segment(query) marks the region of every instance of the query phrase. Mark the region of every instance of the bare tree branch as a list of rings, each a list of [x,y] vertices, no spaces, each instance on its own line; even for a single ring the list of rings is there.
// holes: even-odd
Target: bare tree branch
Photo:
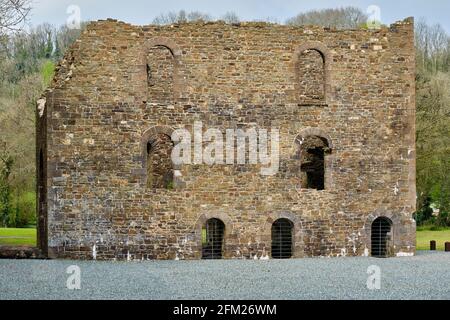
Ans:
[[[367,16],[361,9],[354,7],[346,7],[344,8],[330,9],[314,10],[299,14],[291,19],[287,20],[287,25],[317,25],[327,27],[333,27],[339,29],[358,28],[362,25],[367,22]]]
[[[27,20],[27,16],[28,16],[31,10],[31,0],[0,0],[0,35],[13,31],[18,31],[22,29]]]

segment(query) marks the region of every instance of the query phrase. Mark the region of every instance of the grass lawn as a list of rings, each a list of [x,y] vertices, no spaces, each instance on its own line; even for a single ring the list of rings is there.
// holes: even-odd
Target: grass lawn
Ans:
[[[0,228],[0,245],[11,246],[36,246],[36,229],[34,228],[21,229],[7,228]]]
[[[437,243],[437,249],[442,251],[446,249],[444,249],[445,242],[450,242],[450,229],[443,230],[439,231],[423,230],[418,229],[417,234],[417,250],[430,250],[430,241],[435,240]]]

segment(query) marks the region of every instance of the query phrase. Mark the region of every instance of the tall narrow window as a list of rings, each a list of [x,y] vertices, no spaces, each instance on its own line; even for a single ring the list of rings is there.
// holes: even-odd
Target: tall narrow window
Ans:
[[[308,103],[321,103],[325,102],[325,63],[323,54],[319,51],[314,49],[307,49],[300,53],[298,60],[297,67],[299,86],[299,93],[301,102]]]
[[[389,219],[384,217],[380,217],[373,222],[371,228],[371,256],[381,258],[386,258],[391,256],[393,252],[392,251],[392,223]]]
[[[173,169],[171,157],[171,153],[173,148],[173,143],[171,139],[167,134],[159,133],[151,138],[147,143],[147,187],[156,189],[160,188],[173,189]]]
[[[44,153],[42,149],[40,149],[39,154],[37,170],[37,185],[38,217],[37,243],[39,248],[45,253],[47,252],[47,248],[48,244],[47,240],[48,236],[47,225],[47,184],[46,179],[45,164]]]
[[[288,259],[292,258],[293,238],[293,223],[286,219],[279,219],[273,223],[272,228],[272,246],[271,250],[273,259]]]
[[[175,61],[171,50],[167,47],[158,45],[150,48],[147,58],[147,76],[148,86],[149,102],[169,103],[173,100],[174,92],[174,75]]]
[[[321,190],[325,190],[325,154],[329,152],[329,148],[327,140],[321,137],[315,136],[308,136],[301,141],[300,151],[301,171],[301,180],[302,188]]]
[[[221,220],[217,219],[209,219],[202,230],[202,259],[222,259],[223,253],[224,236],[225,226]]]
[[[40,209],[44,206],[46,200],[45,195],[45,185],[44,166],[44,162],[43,153],[41,149],[39,152],[39,156],[38,177],[38,196]]]

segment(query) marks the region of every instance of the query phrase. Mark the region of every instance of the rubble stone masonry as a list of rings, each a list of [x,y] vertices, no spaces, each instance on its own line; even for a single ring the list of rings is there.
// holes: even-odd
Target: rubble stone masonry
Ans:
[[[94,259],[198,259],[202,257],[203,230],[208,219],[219,219],[225,226],[223,238],[223,258],[271,258],[272,224],[283,217],[292,223],[292,254],[294,258],[307,257],[367,256],[371,254],[372,223],[379,217],[385,217],[393,224],[388,243],[396,256],[414,255],[415,251],[415,135],[415,59],[413,18],[378,30],[338,30],[319,27],[298,27],[256,22],[235,24],[201,22],[160,26],[136,26],[112,20],[91,23],[61,61],[52,84],[39,102],[37,113],[37,145],[39,221],[39,247],[51,258]],[[175,166],[168,164],[171,142],[167,140],[175,129],[186,128],[191,131],[195,121],[201,121],[205,129],[278,129],[280,133],[280,170],[275,176],[261,176],[259,165],[213,165],[199,164]],[[324,169],[323,180],[303,170],[315,170],[314,163],[301,164],[308,159]],[[308,155],[301,156],[302,140],[309,143]],[[324,188],[309,188],[307,179]]]

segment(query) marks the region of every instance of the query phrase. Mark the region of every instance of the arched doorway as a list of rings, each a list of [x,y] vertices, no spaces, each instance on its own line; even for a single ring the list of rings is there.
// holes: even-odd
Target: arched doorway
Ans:
[[[393,252],[393,242],[392,221],[385,217],[379,217],[372,223],[371,230],[371,253],[372,257],[382,258],[386,258],[392,256]]]
[[[225,226],[223,222],[218,219],[214,218],[208,220],[205,225],[202,229],[202,259],[222,259],[223,255],[224,236],[225,230]]]
[[[273,259],[288,259],[292,258],[293,252],[293,224],[290,220],[286,219],[279,219],[273,223],[272,228],[272,242],[271,253]]]

